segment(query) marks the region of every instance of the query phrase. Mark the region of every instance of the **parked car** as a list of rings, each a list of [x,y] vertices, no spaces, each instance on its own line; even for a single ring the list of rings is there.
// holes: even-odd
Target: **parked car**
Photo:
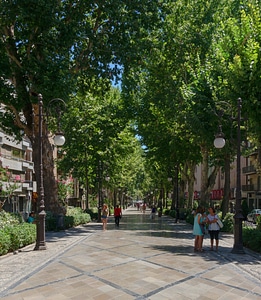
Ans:
[[[257,217],[261,215],[261,209],[255,209],[251,211],[247,216],[247,220],[251,222],[256,223]]]

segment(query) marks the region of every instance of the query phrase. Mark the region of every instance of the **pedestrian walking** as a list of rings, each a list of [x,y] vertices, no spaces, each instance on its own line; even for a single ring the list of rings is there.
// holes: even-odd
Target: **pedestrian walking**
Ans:
[[[202,245],[203,234],[201,229],[200,226],[202,214],[203,210],[202,207],[198,207],[196,211],[194,218],[193,235],[195,236],[194,245],[194,251],[197,252],[203,252]]]
[[[109,210],[107,205],[105,204],[104,203],[102,209],[101,213],[101,217],[103,225],[103,230],[106,230],[107,229],[107,225],[109,214]]]
[[[214,208],[212,207],[210,207],[208,211],[209,211],[209,213],[207,217],[207,221],[209,225],[208,229],[210,236],[211,245],[211,249],[209,250],[213,251],[214,250],[213,246],[214,242],[214,238],[216,243],[215,245],[216,247],[216,251],[218,251],[219,238],[219,234],[220,228],[217,222],[218,221],[218,217]]]
[[[122,216],[122,211],[120,206],[118,205],[116,205],[115,209],[114,207],[114,212],[115,224],[118,228],[119,226],[120,220]]]
[[[153,204],[151,211],[151,217],[150,215],[151,219],[155,219],[156,213],[156,208]]]

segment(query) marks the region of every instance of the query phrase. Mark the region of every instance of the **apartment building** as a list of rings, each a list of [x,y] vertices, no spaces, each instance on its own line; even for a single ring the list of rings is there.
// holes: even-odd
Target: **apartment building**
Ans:
[[[32,149],[29,141],[26,137],[20,142],[15,141],[13,137],[9,136],[2,131],[0,131],[0,167],[8,174],[8,178],[1,182],[1,187],[0,200],[3,205],[3,210],[10,212],[20,212],[24,217],[26,219],[33,206],[33,192],[36,191],[36,183],[33,178],[34,165],[32,161]],[[6,194],[10,191],[9,195]]]
[[[248,202],[250,209],[259,208],[261,208],[261,176],[260,169],[258,169],[258,151],[254,151],[246,158],[247,164],[242,169],[243,176],[245,177],[245,181],[242,185],[242,194],[244,194]]]
[[[247,157],[241,156],[241,193],[242,199],[248,200],[247,201],[249,209],[261,208],[261,177],[258,172],[257,165],[257,159],[258,155],[257,151],[252,153]],[[219,204],[220,200],[223,198],[224,192],[225,177],[223,172],[224,171],[220,170],[217,175],[215,184],[211,192],[210,199],[213,204]],[[235,204],[237,179],[237,173],[236,158],[231,164],[230,173],[230,205],[232,211]],[[194,186],[194,199],[200,199],[201,179],[201,164],[196,169],[195,175],[196,179]]]

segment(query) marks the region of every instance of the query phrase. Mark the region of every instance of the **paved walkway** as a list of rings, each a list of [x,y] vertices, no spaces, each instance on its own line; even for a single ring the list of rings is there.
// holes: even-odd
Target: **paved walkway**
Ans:
[[[0,258],[0,298],[8,300],[40,300],[45,299],[66,300],[71,299],[78,300],[91,299],[89,300],[132,299],[139,300],[146,299],[157,300],[176,299],[199,299],[203,300],[212,299],[261,299],[261,266],[260,255],[248,251],[243,255],[236,255],[231,253],[234,237],[222,233],[219,252],[209,251],[209,243],[208,236],[204,242],[205,253],[193,253],[193,244],[192,227],[184,222],[175,224],[172,218],[164,216],[151,221],[148,212],[144,215],[132,207],[124,212],[119,229],[115,229],[113,217],[110,218],[107,231],[101,231],[101,224],[93,223],[63,232],[46,233],[47,250],[41,251],[33,251],[34,245],[23,248],[17,255],[9,254]]]

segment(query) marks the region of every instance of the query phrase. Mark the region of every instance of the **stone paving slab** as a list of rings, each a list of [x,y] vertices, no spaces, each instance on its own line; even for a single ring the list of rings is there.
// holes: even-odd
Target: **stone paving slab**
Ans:
[[[165,216],[151,220],[147,211],[145,215],[133,208],[129,208],[124,214],[119,229],[115,228],[112,216],[109,221],[108,230],[102,232],[101,224],[93,223],[63,232],[47,233],[47,250],[33,252],[34,244],[23,249],[16,255],[10,254],[0,258],[0,298],[8,300],[30,300],[53,299],[57,300],[80,299],[100,300],[107,299],[133,299],[137,300],[150,299],[156,300],[181,299],[261,299],[261,268],[260,255],[247,250],[245,255],[236,255],[231,253],[233,242],[233,235],[221,234],[220,248],[219,252],[209,251],[209,241],[208,236],[204,241],[205,253],[194,253],[193,246],[192,226],[183,222],[175,224],[173,219]]]

